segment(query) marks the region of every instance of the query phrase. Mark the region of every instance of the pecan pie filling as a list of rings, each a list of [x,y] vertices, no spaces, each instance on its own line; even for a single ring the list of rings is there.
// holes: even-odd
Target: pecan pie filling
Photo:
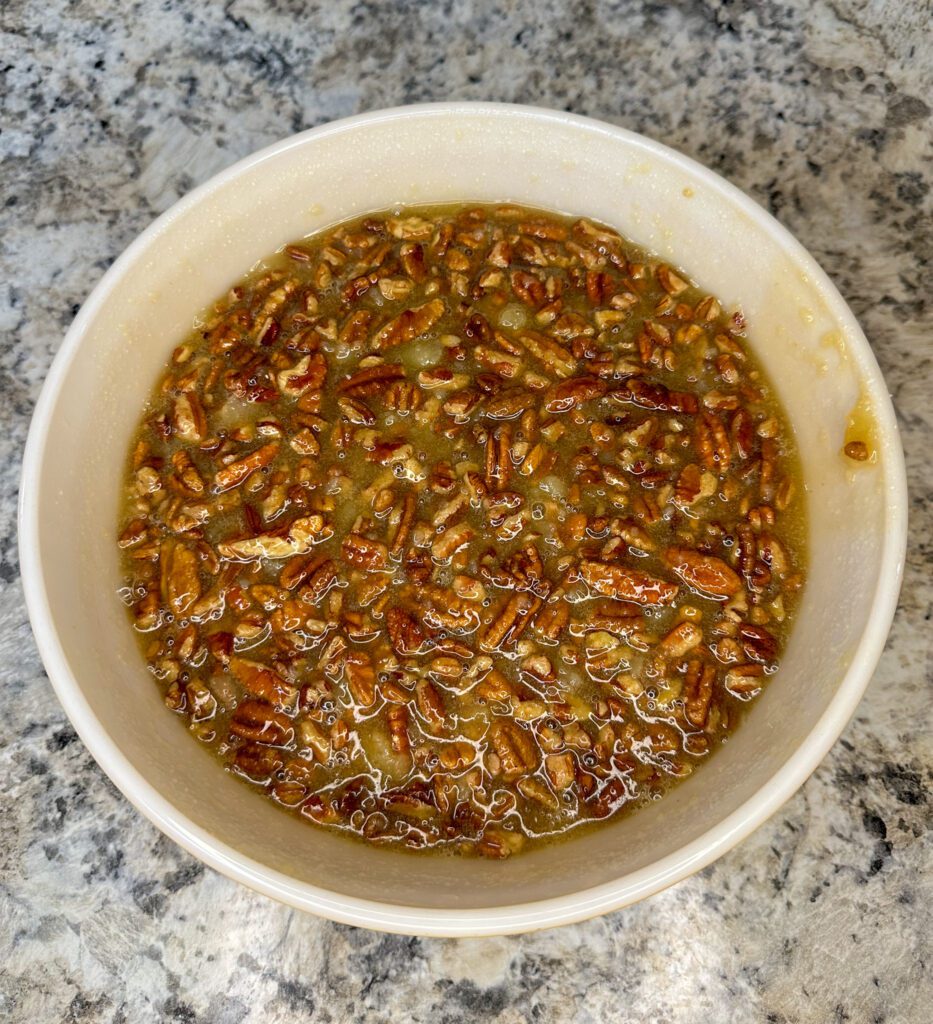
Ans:
[[[414,207],[365,217],[287,246],[238,283],[175,350],[141,423],[130,459],[119,538],[128,606],[147,662],[170,707],[225,765],[298,815],[371,841],[500,856],[656,798],[710,755],[777,667],[804,579],[804,499],[790,427],[743,337],[744,322],[674,269],[597,223],[512,206]]]

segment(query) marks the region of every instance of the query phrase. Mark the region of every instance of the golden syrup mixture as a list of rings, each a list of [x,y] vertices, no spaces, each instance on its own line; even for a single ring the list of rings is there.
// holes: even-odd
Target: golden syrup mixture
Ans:
[[[126,575],[124,593],[147,663],[168,704],[225,765],[297,815],[375,842],[501,856],[656,797],[707,758],[776,669],[804,576],[804,501],[791,431],[743,336],[744,323],[684,277],[602,225],[516,206],[412,208],[365,217],[287,246],[232,288],[175,351],[142,421],[130,459],[119,539]]]

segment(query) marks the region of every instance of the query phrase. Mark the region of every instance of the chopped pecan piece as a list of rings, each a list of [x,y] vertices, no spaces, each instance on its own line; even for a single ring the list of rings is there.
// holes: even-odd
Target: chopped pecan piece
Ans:
[[[545,759],[545,767],[549,778],[554,788],[560,791],[567,789],[575,781],[575,768],[573,756],[569,751],[558,754],[548,754]]]
[[[511,275],[511,283],[513,292],[521,301],[534,308],[541,306],[546,300],[547,294],[544,282],[538,277],[531,273],[515,270]]]
[[[171,461],[174,468],[176,478],[185,492],[194,495],[202,495],[205,489],[205,484],[190,455],[186,450],[180,449],[173,453]]]
[[[389,554],[393,560],[400,559],[413,526],[417,504],[417,500],[413,494],[408,492],[403,499],[401,513],[392,538]]]
[[[423,246],[414,241],[401,246],[399,252],[399,259],[406,274],[416,283],[423,281],[426,275],[426,270]]]
[[[388,549],[382,542],[371,540],[358,534],[349,534],[342,543],[342,550],[344,558],[351,564],[368,572],[379,571],[385,568],[388,562]]]
[[[376,416],[363,401],[359,399],[345,396],[338,399],[338,406],[342,414],[347,421],[356,425],[373,426],[376,422]]]
[[[703,632],[695,623],[688,621],[683,621],[671,630],[660,642],[658,646],[658,652],[669,658],[678,658],[697,647],[703,640]]]
[[[742,664],[731,669],[726,673],[725,686],[732,694],[743,699],[753,696],[762,686],[764,681],[765,667],[761,664]]]
[[[337,584],[339,573],[337,563],[331,559],[324,559],[310,572],[305,583],[298,592],[299,599],[306,604],[315,605],[319,604],[330,590]]]
[[[533,397],[524,388],[506,388],[485,403],[484,414],[491,419],[498,420],[508,420],[515,419],[527,410],[534,402]]]
[[[428,680],[420,680],[416,687],[416,701],[418,709],[430,732],[446,731],[448,726],[447,715],[443,700],[437,688]]]
[[[585,623],[586,628],[591,630],[605,632],[617,637],[627,637],[640,628],[644,621],[643,614],[625,600],[607,600],[598,603],[592,614]]]
[[[695,443],[701,460],[708,470],[721,474],[728,470],[731,460],[731,447],[727,433],[720,419],[714,413],[704,412],[697,421],[695,432]]]
[[[516,786],[518,790],[524,797],[537,803],[552,811],[557,811],[559,807],[558,799],[549,787],[539,778],[532,776],[527,776],[519,779]]]
[[[458,597],[445,588],[433,586],[425,589],[424,595],[427,605],[424,615],[425,622],[434,627],[461,633],[473,633],[480,624],[479,612],[474,602]]]
[[[438,535],[432,546],[432,553],[435,559],[442,564],[448,562],[456,552],[467,546],[474,536],[474,531],[466,524],[461,523],[448,528]]]
[[[492,490],[505,488],[508,483],[512,468],[512,463],[510,447],[511,441],[511,431],[507,424],[501,424],[488,433],[485,449],[485,481],[486,487]]]
[[[408,732],[408,711],[404,705],[397,705],[388,709],[386,713],[386,719],[389,731],[391,745],[394,752],[398,754],[407,754],[410,749],[410,738]]]
[[[563,600],[559,600],[553,603],[544,606],[536,617],[533,624],[533,631],[539,635],[545,642],[556,643],[569,622],[569,608]]]
[[[465,388],[451,395],[443,404],[444,411],[449,415],[457,419],[463,419],[469,416],[484,400],[484,396],[479,390],[471,388]]]
[[[743,622],[739,627],[739,641],[746,656],[751,661],[766,664],[774,663],[777,653],[777,640],[763,627]]]
[[[177,397],[174,404],[173,427],[176,435],[184,441],[200,441],[204,438],[206,431],[206,417],[202,403],[196,394],[187,391]]]
[[[275,443],[270,443],[255,450],[243,458],[227,464],[215,474],[215,485],[218,491],[225,491],[240,485],[254,472],[271,464],[278,453],[279,445]]]

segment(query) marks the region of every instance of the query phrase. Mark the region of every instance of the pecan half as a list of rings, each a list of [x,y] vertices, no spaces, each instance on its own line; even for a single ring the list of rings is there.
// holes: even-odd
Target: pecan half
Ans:
[[[692,414],[696,413],[699,407],[696,395],[688,392],[671,391],[661,384],[653,384],[638,378],[633,378],[623,382],[619,387],[612,390],[610,394],[613,399],[620,402],[630,403],[639,407],[652,410]]]
[[[716,600],[725,600],[739,592],[742,588],[741,579],[724,561],[714,556],[703,554],[690,548],[678,547],[668,547],[664,553],[664,562],[689,586],[707,596]]]
[[[506,780],[513,780],[531,773],[536,769],[538,762],[538,751],[531,731],[514,720],[496,718],[490,727],[488,732],[489,742],[499,760],[501,773]]]
[[[392,646],[396,653],[403,657],[423,653],[429,646],[424,630],[413,616],[398,607],[387,610],[386,622]]]
[[[689,664],[684,683],[684,713],[689,723],[699,729],[705,728],[708,718],[716,672],[714,667],[694,659]]]
[[[380,571],[386,567],[388,562],[388,549],[384,543],[372,540],[358,534],[349,534],[342,543],[342,552],[345,559],[354,566],[369,572]]]
[[[376,698],[376,676],[371,657],[364,652],[354,651],[347,656],[344,668],[348,687],[356,703],[364,707],[372,706]]]
[[[382,351],[411,341],[429,331],[444,315],[446,308],[442,299],[434,299],[418,307],[405,310],[377,332],[372,341],[372,349]]]
[[[678,592],[678,586],[669,582],[623,566],[595,561],[583,561],[579,568],[579,576],[589,587],[601,595],[624,601],[629,601],[641,605],[664,605],[672,603]]]
[[[598,377],[585,376],[571,378],[554,387],[545,405],[546,412],[557,414],[568,412],[585,402],[603,396],[608,389],[607,383]]]
[[[380,363],[357,371],[337,385],[337,393],[359,397],[384,392],[392,382],[404,379],[405,375],[404,367],[399,364],[389,363]]]
[[[265,665],[236,656],[230,656],[228,664],[230,672],[241,685],[252,694],[274,704],[289,704],[294,700],[297,690],[276,672]]]
[[[488,653],[515,643],[519,639],[533,617],[542,604],[542,600],[526,592],[519,592],[507,600],[500,612],[483,633],[480,643],[480,648]]]
[[[333,532],[320,515],[296,518],[287,528],[286,533],[266,533],[238,540],[217,543],[217,551],[226,558],[241,561],[250,561],[263,558],[280,559],[306,553],[316,544],[326,540]]]
[[[247,743],[237,749],[234,761],[235,769],[254,782],[266,783],[284,765],[284,758],[278,751],[264,745],[253,743]]]
[[[180,616],[201,596],[201,587],[198,564],[198,558],[194,551],[179,542],[166,541],[161,545],[160,556],[163,601],[175,615]]]
[[[518,340],[525,349],[548,368],[555,376],[563,378],[572,376],[577,366],[577,361],[570,352],[562,345],[544,335],[533,332],[524,332],[518,335]]]

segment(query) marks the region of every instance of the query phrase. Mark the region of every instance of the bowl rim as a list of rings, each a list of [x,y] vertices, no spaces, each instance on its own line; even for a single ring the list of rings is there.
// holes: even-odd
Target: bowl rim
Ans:
[[[505,103],[457,101],[408,105],[354,115],[295,134],[239,160],[178,200],[140,233],[106,271],[78,312],[53,360],[32,417],[24,453],[19,502],[19,555],[25,602],[42,661],[63,709],[93,758],[133,806],[184,849],[219,872],[287,905],[345,924],[418,936],[463,937],[518,933],[577,922],[621,908],[672,885],[720,857],[773,815],[811,775],[849,722],[881,656],[895,611],[902,580],[907,536],[907,492],[905,463],[894,410],[876,359],[854,315],[817,261],[779,222],[740,189],[690,157],[635,132],[580,115],[538,107]],[[826,710],[775,775],[750,799],[699,837],[665,857],[607,883],[545,900],[492,908],[419,908],[352,897],[296,880],[232,849],[181,813],[124,756],[93,713],[68,662],[48,602],[39,537],[38,487],[53,409],[88,328],[103,303],[163,230],[217,189],[279,154],[321,138],[393,119],[449,117],[485,115],[537,122],[541,127],[568,126],[622,140],[635,149],[681,167],[740,210],[813,280],[834,320],[843,326],[857,353],[863,384],[871,397],[884,447],[885,524],[880,573],[872,599],[870,621]]]

